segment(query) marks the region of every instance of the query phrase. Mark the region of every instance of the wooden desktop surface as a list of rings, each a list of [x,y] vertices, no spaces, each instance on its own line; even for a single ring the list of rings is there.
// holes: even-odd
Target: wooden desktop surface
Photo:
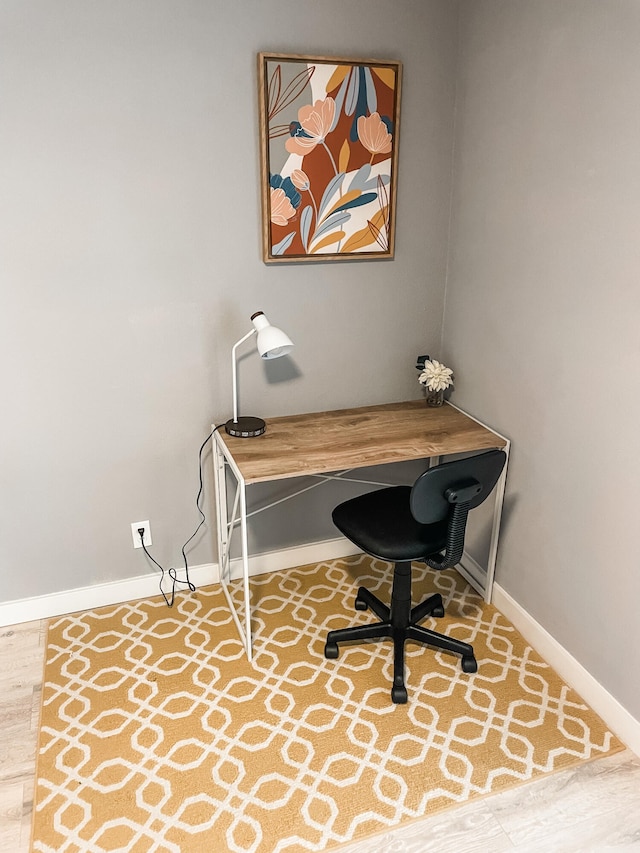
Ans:
[[[292,477],[444,455],[505,447],[506,441],[465,414],[446,404],[439,408],[428,408],[423,400],[419,400],[266,419],[266,433],[256,438],[235,438],[222,431],[217,435],[226,445],[247,484]]]

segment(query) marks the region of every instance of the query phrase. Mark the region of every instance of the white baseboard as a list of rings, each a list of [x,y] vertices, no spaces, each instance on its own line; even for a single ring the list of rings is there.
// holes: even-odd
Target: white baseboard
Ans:
[[[70,613],[159,595],[160,572],[151,572],[125,580],[78,588],[57,593],[0,603],[0,627],[55,617]],[[332,559],[360,552],[345,538],[338,538],[253,556],[249,560],[249,575],[254,575]],[[219,565],[214,563],[191,567],[188,575],[197,588],[219,582]],[[231,577],[242,577],[242,565],[240,560],[232,560]],[[171,580],[165,575],[164,585],[165,593],[170,594]],[[178,571],[179,577],[184,577],[184,572]]]
[[[316,542],[252,556],[249,559],[249,575],[253,576],[276,571],[361,553],[363,552],[345,538],[341,537],[335,539]],[[231,578],[236,579],[242,577],[242,561],[234,558],[231,562]],[[215,581],[219,583],[219,568],[216,563]]]
[[[607,725],[635,754],[640,756],[640,723],[565,649],[498,584],[494,584],[493,589],[492,602],[499,611],[504,614],[527,641],[567,684],[574,688],[584,700],[603,720]]]
[[[486,593],[485,589],[487,576],[487,572],[465,550],[461,559],[456,569],[475,590],[486,599]]]
[[[46,595],[12,601],[0,604],[0,627],[49,618],[80,611],[160,595],[159,582],[160,572],[150,573],[125,580],[89,586]],[[218,567],[213,564],[206,564],[189,568],[189,575],[192,582],[197,586],[212,584]],[[170,595],[171,581],[166,575],[163,585],[166,594]],[[179,577],[184,577],[184,572],[178,572]],[[186,588],[180,585],[179,589]]]

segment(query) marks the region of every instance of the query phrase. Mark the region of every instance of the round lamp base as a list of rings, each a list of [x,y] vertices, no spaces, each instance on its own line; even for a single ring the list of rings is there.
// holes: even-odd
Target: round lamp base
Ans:
[[[240,417],[235,421],[231,419],[226,422],[225,427],[226,433],[232,436],[241,438],[256,437],[262,435],[266,429],[265,421],[259,418],[247,416],[245,417]]]

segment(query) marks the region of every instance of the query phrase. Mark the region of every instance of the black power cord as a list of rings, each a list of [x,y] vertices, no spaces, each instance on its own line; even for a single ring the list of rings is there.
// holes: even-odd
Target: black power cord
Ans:
[[[177,584],[183,584],[192,592],[196,592],[196,587],[189,578],[189,570],[186,549],[189,544],[195,537],[206,520],[205,514],[200,506],[200,501],[203,491],[202,456],[204,449],[215,433],[223,425],[217,425],[200,446],[198,457],[199,463],[199,488],[196,500],[196,507],[201,517],[200,521],[195,530],[182,547],[181,551],[183,559],[186,579],[182,580],[177,577],[177,569],[172,567],[167,570],[157,562],[149,552],[144,542],[145,529],[141,527],[137,530],[145,555],[161,570],[161,576],[159,584],[160,591],[163,596],[168,607],[172,607],[174,603]],[[166,572],[172,580],[172,587],[170,597],[164,592],[162,584]]]

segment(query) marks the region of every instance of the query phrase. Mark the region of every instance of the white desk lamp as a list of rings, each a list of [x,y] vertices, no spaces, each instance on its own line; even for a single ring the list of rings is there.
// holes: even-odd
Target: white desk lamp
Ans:
[[[232,349],[233,419],[228,420],[225,425],[225,430],[229,435],[242,438],[255,437],[264,434],[266,427],[265,421],[259,418],[248,416],[238,418],[237,369],[237,361],[236,354],[237,348],[253,335],[257,334],[256,345],[262,359],[271,359],[278,358],[287,354],[291,351],[294,345],[287,335],[280,329],[271,325],[262,311],[258,311],[250,317],[253,328],[234,345]]]

